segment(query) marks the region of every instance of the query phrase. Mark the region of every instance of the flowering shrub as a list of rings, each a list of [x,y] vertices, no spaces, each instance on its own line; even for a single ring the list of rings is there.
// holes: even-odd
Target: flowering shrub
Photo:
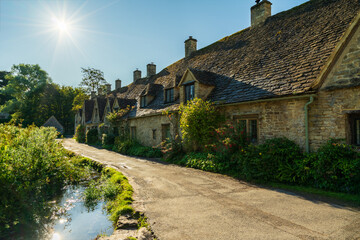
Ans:
[[[224,154],[231,153],[244,149],[249,143],[240,124],[236,123],[229,122],[223,126],[214,130],[211,134],[213,141],[213,143],[205,146],[206,149],[210,151],[219,152]]]
[[[180,138],[177,134],[175,137],[175,139],[167,139],[160,144],[160,146],[163,156],[164,160],[172,160],[176,161],[177,159],[182,157],[184,155],[182,146]]]
[[[181,104],[179,111],[180,115],[180,125],[183,139],[186,146],[191,147],[195,150],[201,149],[207,144],[211,143],[212,138],[211,134],[218,125],[222,120],[222,118],[211,102],[207,101],[197,98],[190,101],[185,105]]]

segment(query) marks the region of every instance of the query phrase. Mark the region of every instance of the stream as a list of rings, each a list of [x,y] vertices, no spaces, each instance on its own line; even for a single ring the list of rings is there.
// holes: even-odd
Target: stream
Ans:
[[[104,202],[99,202],[94,209],[88,210],[84,205],[82,198],[82,194],[86,187],[83,185],[79,185],[75,186],[70,186],[66,188],[64,193],[61,198],[55,201],[60,205],[62,213],[60,217],[55,218],[52,224],[54,224],[42,239],[45,240],[87,240],[94,239],[99,234],[111,235],[114,229],[110,220],[109,220],[105,210],[103,210]]]

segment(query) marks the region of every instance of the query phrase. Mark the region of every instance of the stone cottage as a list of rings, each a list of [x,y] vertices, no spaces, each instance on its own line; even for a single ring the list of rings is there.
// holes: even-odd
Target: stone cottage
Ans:
[[[155,63],[148,64],[146,77],[142,77],[139,70],[134,71],[134,79],[130,85],[121,88],[121,81],[117,80],[115,90],[111,91],[110,86],[105,94],[99,92],[96,97],[94,92],[91,100],[85,101],[82,109],[77,113],[76,124],[85,124],[87,128],[96,127],[105,120],[106,113],[130,105],[136,107],[127,115],[132,135],[145,145],[157,145],[173,130],[167,117],[161,114],[163,110],[176,111],[180,104],[197,97],[215,102],[224,113],[228,119],[240,121],[253,142],[260,143],[269,138],[284,136],[296,142],[307,151],[316,149],[330,138],[344,138],[349,144],[360,145],[360,14],[360,4],[358,0],[312,0],[290,10],[271,16],[271,2],[264,0],[251,7],[251,26],[224,38],[204,48],[197,50],[197,40],[191,37],[185,41],[185,57],[174,63],[157,73]]]

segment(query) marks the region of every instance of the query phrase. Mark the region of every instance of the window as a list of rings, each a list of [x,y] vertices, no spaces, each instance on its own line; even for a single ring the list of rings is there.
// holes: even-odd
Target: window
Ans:
[[[170,88],[172,89],[166,89],[165,92],[165,103],[169,103],[174,101],[174,88]]]
[[[153,129],[152,131],[153,135],[153,139],[156,140],[156,129]]]
[[[140,107],[146,107],[147,103],[146,102],[146,96],[141,96],[140,101]]]
[[[136,127],[131,127],[131,137],[132,139],[136,139]]]
[[[349,130],[350,144],[357,145],[355,146],[360,146],[360,114],[350,114],[348,115],[349,123]]]
[[[235,120],[239,123],[240,127],[245,135],[248,137],[250,142],[253,143],[257,143],[258,141],[258,115],[254,115],[234,116],[234,120]]]
[[[189,101],[190,100],[194,99],[194,83],[186,85],[185,86],[185,102]]]
[[[170,124],[163,124],[162,127],[162,139],[163,141],[167,139],[171,139],[170,128]]]

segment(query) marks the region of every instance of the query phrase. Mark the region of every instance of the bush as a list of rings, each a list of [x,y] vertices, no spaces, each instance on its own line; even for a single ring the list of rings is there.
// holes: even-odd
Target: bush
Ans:
[[[113,149],[114,151],[127,155],[144,157],[153,158],[157,158],[162,157],[162,153],[160,149],[151,147],[147,147],[142,145],[136,141],[132,139],[127,139],[129,140],[122,141],[120,137],[115,137],[115,141]]]
[[[318,149],[317,154],[311,160],[311,168],[310,173],[316,187],[329,190],[356,193],[360,193],[360,157],[358,152],[352,146],[340,143],[336,140],[331,139],[325,145]]]
[[[86,143],[89,144],[96,144],[98,141],[98,131],[95,127],[94,129],[91,129],[86,132]]]
[[[86,138],[85,140],[86,132],[85,134],[86,129],[84,125],[78,125],[76,129],[75,136],[76,141],[80,143],[85,143],[85,142]]]
[[[204,153],[189,153],[181,159],[180,164],[189,167],[200,169],[206,171],[214,172],[218,172],[218,168],[216,162],[216,156],[212,154]]]
[[[186,104],[188,105],[181,105],[179,110],[180,116],[180,125],[183,139],[187,147],[193,148],[191,150],[196,150],[210,143],[211,143],[212,138],[211,134],[218,125],[222,120],[222,118],[217,111],[212,103],[208,101],[204,101],[198,98],[196,98]]]
[[[184,154],[182,145],[179,137],[178,135],[174,138],[176,139],[167,139],[160,144],[162,155],[163,153],[163,159],[166,160],[175,161],[180,160],[183,156]]]
[[[114,144],[115,139],[115,135],[111,133],[105,134],[106,133],[102,134],[102,146],[109,146]]]
[[[302,151],[298,145],[294,142],[286,138],[275,138],[267,140],[264,144],[258,146],[259,154],[261,159],[259,168],[262,169],[262,179],[266,181],[295,182],[296,180],[297,164],[303,157]]]

